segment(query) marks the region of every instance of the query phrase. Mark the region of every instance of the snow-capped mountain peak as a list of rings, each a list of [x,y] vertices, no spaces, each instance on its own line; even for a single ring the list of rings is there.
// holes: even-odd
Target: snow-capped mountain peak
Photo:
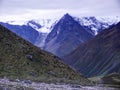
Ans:
[[[92,34],[95,35],[97,35],[99,31],[99,29],[105,29],[109,27],[111,25],[116,24],[120,21],[120,17],[118,16],[105,16],[107,17],[103,16],[105,17],[101,16],[103,17],[93,16],[88,16],[84,17],[77,17],[79,18],[74,17],[75,20],[79,22],[79,24],[85,27],[90,27],[88,28],[92,30]],[[6,21],[6,22],[12,25],[28,25],[35,29],[36,30],[42,33],[47,33],[51,32],[52,29],[56,23],[60,20],[61,16],[59,17],[55,17],[49,18],[45,17],[47,18],[38,18],[40,19],[36,18],[38,19],[25,20],[21,19],[23,20],[18,20],[14,21],[16,20]],[[69,17],[69,14],[65,14],[62,18],[64,19],[65,17]]]
[[[45,33],[49,33],[50,32],[50,28],[52,23],[51,24],[51,19],[50,21],[46,20],[42,19],[44,20],[32,20],[32,22],[30,21],[27,22],[27,25],[31,26],[31,27],[40,32]],[[33,24],[33,22],[34,22],[34,23]]]
[[[108,23],[109,25],[116,24],[119,22],[120,22],[120,16],[109,16],[107,17],[95,17],[101,22]]]
[[[22,26],[23,25],[27,25],[38,31],[42,33],[49,33],[51,31],[52,25],[59,19],[56,18],[52,18],[54,19],[41,19],[37,20],[37,19],[25,21],[23,20],[19,21],[21,20],[17,21],[7,21],[6,23],[13,25],[18,25]]]
[[[24,24],[29,25],[36,30],[42,33],[49,33],[51,30],[52,24],[57,20],[55,19],[42,19],[38,20],[34,20],[28,21]],[[31,21],[32,21],[32,22],[31,23]],[[34,22],[34,23],[33,24],[33,22]]]
[[[110,28],[108,27],[114,24],[116,24],[120,21],[120,17],[116,16],[109,17],[111,16],[107,17],[97,17],[91,16],[93,17],[85,17],[75,18],[77,17],[73,18],[80,23],[79,24],[88,28],[91,29],[93,34],[96,35],[99,33],[99,30],[104,30],[102,29]]]

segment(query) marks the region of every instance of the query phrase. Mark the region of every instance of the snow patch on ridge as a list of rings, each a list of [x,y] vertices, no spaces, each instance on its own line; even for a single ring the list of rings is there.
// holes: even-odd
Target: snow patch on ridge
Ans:
[[[114,24],[118,24],[116,23],[120,22],[120,17],[119,16],[115,16],[103,17],[97,17],[91,16],[93,17],[81,17],[77,18],[75,17],[74,19],[79,22],[80,25],[89,27],[92,31],[94,34],[95,35],[97,35],[99,31],[99,29],[103,29],[110,28],[108,27]]]

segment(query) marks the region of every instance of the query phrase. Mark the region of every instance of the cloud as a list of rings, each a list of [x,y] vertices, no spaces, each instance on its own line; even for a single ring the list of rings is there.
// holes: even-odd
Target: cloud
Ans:
[[[28,9],[27,11],[22,14],[14,14],[10,15],[12,14],[5,15],[1,15],[0,17],[0,21],[13,21],[13,20],[22,22],[27,21],[33,19],[38,19],[36,20],[45,19],[60,19],[65,13],[66,12],[68,11],[62,10],[53,10],[55,9],[51,10],[46,10],[48,9],[44,10],[41,10],[37,9],[39,10],[35,9],[36,10],[32,9]]]
[[[29,10],[53,10],[53,9],[57,11],[60,10],[66,11],[72,13],[74,12],[78,14],[87,15],[120,15],[120,0],[0,0],[0,11],[1,15],[5,15],[12,14],[12,15],[16,14],[20,14],[29,13]]]

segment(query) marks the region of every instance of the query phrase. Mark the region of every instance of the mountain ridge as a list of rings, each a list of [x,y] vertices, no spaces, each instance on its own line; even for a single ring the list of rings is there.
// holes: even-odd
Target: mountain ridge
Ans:
[[[58,32],[63,32],[59,30],[55,33],[54,32],[56,31],[53,31],[59,21],[59,19],[58,18],[54,19],[56,18],[52,19],[42,19],[38,20],[34,19],[26,21],[22,21],[20,23],[22,25],[16,25],[20,22],[15,21],[8,22],[1,24],[3,25],[11,30],[16,32],[18,35],[31,42],[36,46],[46,50],[53,53],[58,56],[61,57],[69,53],[73,50],[82,42],[84,43],[85,41],[81,39],[78,40],[79,33],[77,33],[78,31],[75,33],[74,32],[74,36],[72,35],[70,35],[70,37],[66,31],[66,36],[68,35],[68,37],[66,41],[67,43],[67,40],[73,44],[71,48],[70,47],[70,51],[66,52],[61,50],[59,54],[59,50],[55,50],[59,48],[59,47],[63,47],[61,45],[61,43],[65,44],[65,40],[61,41],[60,42],[61,38],[58,38],[59,43],[55,43],[55,44],[50,46],[54,48],[49,48],[48,43],[48,42],[50,38],[53,39],[55,35],[60,33]],[[93,16],[85,17],[79,17],[79,18],[72,16],[67,13],[62,17],[63,19],[70,16],[75,22],[80,24],[80,25],[84,30],[84,31],[89,33],[93,35],[93,37],[95,36],[103,30],[108,28],[112,25],[116,24],[120,19],[119,17],[101,17],[103,18]],[[75,25],[73,24],[69,25],[69,22],[68,25],[69,29],[71,27]],[[51,42],[49,42],[49,46],[54,41],[56,40],[51,40]],[[76,38],[75,42],[72,42],[74,37],[74,39]],[[60,36],[60,34],[59,37],[65,37],[65,35]],[[64,49],[69,49],[66,45],[66,48]],[[52,32],[53,36],[51,34]],[[55,48],[53,47],[54,45],[55,47]],[[65,26],[64,24],[63,26]],[[47,41],[47,45],[46,43]],[[66,26],[67,28],[67,25]],[[31,30],[28,30],[29,29]],[[31,37],[32,36],[34,37]],[[22,22],[22,24],[21,23]]]
[[[87,24],[87,26],[90,25],[94,24],[93,20],[94,21],[96,18],[97,22],[97,23],[101,23],[102,24],[103,22],[103,25],[106,24],[104,25],[108,24],[107,27],[113,24],[115,24],[119,22],[120,21],[120,17],[118,16],[105,16],[107,17],[103,16],[105,17],[101,16],[71,16],[82,25],[86,26]],[[39,20],[37,19],[23,20],[20,21],[18,20],[19,21],[15,20],[8,21],[10,20],[6,21],[3,21],[3,20],[0,22],[7,23],[13,25],[28,25],[26,24],[32,21],[36,23],[41,25],[42,27],[46,27],[43,29],[46,29],[51,27],[55,24],[53,23],[57,23],[59,21],[57,20],[61,20],[59,19],[63,17],[56,18],[56,17],[53,18],[45,18],[47,19],[43,18],[45,19],[40,18]],[[67,14],[69,15],[69,13],[64,14],[63,16]],[[48,32],[50,32],[49,30]],[[93,18],[95,19],[92,19]]]
[[[119,41],[120,33],[120,23],[116,24],[118,25],[114,25],[98,34],[98,35],[91,40],[86,43],[85,43],[81,45],[75,50],[70,54],[68,56],[64,57],[65,62],[70,65],[72,66],[79,71],[85,75],[89,77],[98,75],[103,75],[103,76],[108,74],[111,73],[115,72],[120,73],[120,55],[119,57],[120,51],[120,39]]]
[[[46,39],[45,45],[44,49],[47,51],[51,52],[56,55],[60,57],[65,55],[67,54],[76,48],[79,44],[84,42],[88,40],[93,37],[90,33],[83,28],[77,21],[75,21],[73,17],[68,14],[65,14],[53,28],[51,32],[48,35]]]

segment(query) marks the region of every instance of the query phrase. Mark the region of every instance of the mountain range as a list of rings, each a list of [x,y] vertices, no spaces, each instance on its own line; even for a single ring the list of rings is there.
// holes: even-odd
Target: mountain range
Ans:
[[[112,25],[117,23],[120,19],[119,17],[93,17],[95,16],[87,17],[79,17],[79,18],[71,16],[72,15],[66,14],[60,19],[48,19],[32,20],[20,22],[14,21],[0,22],[2,25],[8,28],[17,34],[22,37],[36,46],[37,46],[47,51],[48,51],[61,58],[62,57],[70,53],[77,48],[80,44],[85,42],[89,40],[95,36],[100,32],[105,29],[110,27]],[[71,27],[71,31],[69,33],[69,31]]]
[[[81,45],[77,48],[71,53],[68,55],[64,57],[64,62],[65,62],[70,65],[83,74],[88,77],[99,76],[99,75],[103,76],[112,73],[120,73],[120,38],[119,40],[120,34],[120,23],[119,23],[116,25],[111,26],[109,29],[104,30],[92,39],[89,41]]]

